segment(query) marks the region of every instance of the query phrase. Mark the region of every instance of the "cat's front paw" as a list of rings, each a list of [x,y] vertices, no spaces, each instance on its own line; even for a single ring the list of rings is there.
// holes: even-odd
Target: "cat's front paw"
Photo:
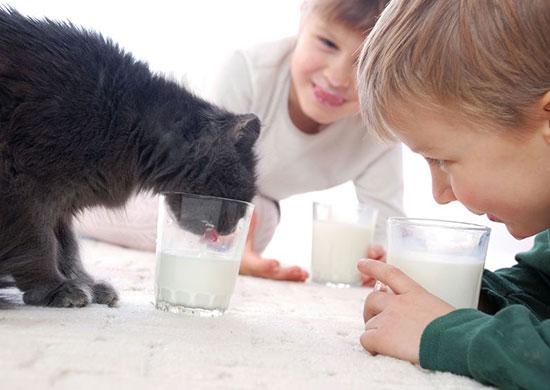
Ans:
[[[93,298],[93,302],[100,304],[105,304],[111,307],[117,306],[119,300],[118,295],[115,289],[109,284],[105,282],[99,282],[92,285]]]
[[[31,289],[27,291],[23,294],[23,300],[26,304],[33,305],[59,307],[83,307],[87,305],[91,302],[92,294],[90,288],[85,284],[75,280],[66,280],[54,286],[42,286]]]

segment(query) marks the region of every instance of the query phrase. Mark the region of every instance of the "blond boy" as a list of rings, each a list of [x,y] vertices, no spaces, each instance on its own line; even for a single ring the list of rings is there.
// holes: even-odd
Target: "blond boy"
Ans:
[[[359,264],[360,271],[389,285],[395,294],[377,290],[367,297],[364,311],[365,331],[360,340],[367,350],[408,360],[427,368],[471,376],[479,381],[505,388],[547,389],[550,384],[550,55],[550,3],[546,0],[393,0],[388,6],[366,42],[360,59],[359,90],[365,120],[380,136],[399,139],[426,158],[432,174],[434,200],[442,204],[457,200],[473,212],[505,224],[511,234],[518,239],[538,234],[532,251],[516,255],[515,267],[484,273],[480,304],[480,310],[466,309],[457,310],[428,292],[399,270],[384,263],[366,260]]]

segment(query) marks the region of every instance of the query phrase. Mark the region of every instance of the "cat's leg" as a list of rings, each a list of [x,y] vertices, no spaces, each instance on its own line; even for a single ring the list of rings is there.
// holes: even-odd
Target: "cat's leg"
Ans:
[[[84,268],[79,255],[78,243],[71,225],[71,220],[67,218],[66,220],[60,219],[55,229],[55,235],[59,244],[58,257],[58,267],[61,273],[69,279],[81,281],[90,287],[92,294],[93,303],[106,304],[110,306],[115,306],[118,302],[118,295],[115,289],[109,284],[105,282],[97,282],[88,273]]]
[[[91,290],[86,284],[76,280],[69,280],[58,270],[57,261],[58,242],[48,221],[50,220],[47,216],[41,215],[30,210],[22,204],[0,202],[0,215],[5,223],[0,233],[0,255],[1,267],[14,278],[15,284],[23,293],[23,301],[28,304],[45,306],[66,307],[82,307],[91,302]]]

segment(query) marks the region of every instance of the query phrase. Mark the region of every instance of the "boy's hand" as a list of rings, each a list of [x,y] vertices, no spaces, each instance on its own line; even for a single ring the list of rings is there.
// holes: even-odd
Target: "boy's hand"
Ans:
[[[384,262],[386,261],[386,253],[383,247],[379,245],[373,245],[368,248],[366,257],[370,259],[377,260]],[[376,279],[366,274],[361,273],[363,286],[368,287],[373,287],[376,282]]]
[[[358,264],[359,270],[388,286],[395,294],[379,291],[372,292],[367,296],[364,307],[365,330],[360,339],[361,343],[366,350],[373,354],[381,354],[409,361],[415,363],[419,363],[419,352],[421,336],[424,330],[431,321],[454,310],[452,306],[431,294],[397,268],[379,261],[367,260],[361,260]]]
[[[240,275],[245,275],[265,278],[270,279],[303,282],[308,278],[309,274],[304,270],[296,266],[288,267],[281,267],[279,262],[274,259],[265,259],[255,252],[253,246],[254,234],[257,222],[256,212],[254,212],[252,216],[244,252],[239,271]]]
[[[242,259],[239,273],[242,275],[246,275],[271,279],[304,282],[309,276],[307,272],[296,266],[288,267],[281,267],[278,261],[274,259],[265,259],[261,257],[256,253],[250,250],[246,250]]]

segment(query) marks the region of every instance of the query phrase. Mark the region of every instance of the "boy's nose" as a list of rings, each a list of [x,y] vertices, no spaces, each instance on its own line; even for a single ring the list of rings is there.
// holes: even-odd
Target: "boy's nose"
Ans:
[[[439,204],[447,204],[451,202],[456,200],[456,198],[452,190],[453,189],[449,186],[442,190],[438,190],[437,193],[434,187],[433,194],[434,200]]]
[[[449,179],[447,175],[441,172],[435,172],[432,168],[432,192],[434,200],[439,204],[446,204],[456,200],[455,195],[449,182]]]
[[[347,88],[350,86],[350,81],[349,76],[347,79],[343,77],[338,77],[340,76],[332,74],[327,77],[329,83],[331,87],[336,88],[342,89]]]
[[[345,63],[345,61],[336,61],[326,68],[325,76],[332,87],[337,88],[348,88],[353,83],[354,77],[353,67]]]

